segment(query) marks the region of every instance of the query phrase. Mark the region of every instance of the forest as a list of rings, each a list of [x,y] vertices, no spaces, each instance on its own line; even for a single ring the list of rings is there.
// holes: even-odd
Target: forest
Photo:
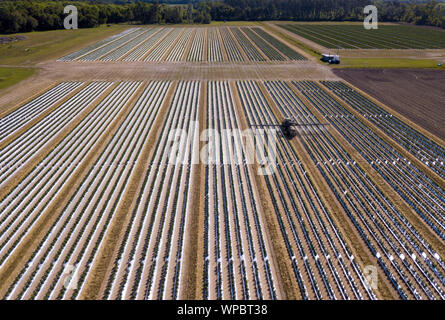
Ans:
[[[146,24],[164,23],[168,24],[187,23],[202,23],[207,24],[213,21],[253,21],[276,20],[311,21],[363,21],[363,8],[370,3],[377,5],[379,22],[401,22],[434,26],[445,28],[445,4],[437,1],[419,2],[404,1],[336,0],[235,0],[205,1],[167,0],[162,3],[155,1],[93,0],[87,1],[31,0],[0,0],[0,33],[10,33],[62,29],[65,16],[63,8],[67,5],[74,4],[78,10],[78,24],[80,28],[87,28],[94,27],[104,24],[125,23]]]

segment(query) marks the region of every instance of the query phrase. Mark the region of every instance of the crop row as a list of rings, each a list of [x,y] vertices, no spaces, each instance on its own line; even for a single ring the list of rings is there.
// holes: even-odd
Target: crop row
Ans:
[[[207,60],[211,62],[219,62],[223,61],[222,45],[220,40],[219,38],[219,34],[217,28],[210,28],[207,30],[208,34],[207,44],[208,42]]]
[[[114,259],[111,272],[106,281],[106,286],[102,296],[106,299],[176,299],[180,297],[182,283],[187,280],[183,274],[184,265],[183,261],[186,235],[196,230],[190,230],[188,223],[191,209],[191,178],[194,173],[194,153],[190,152],[197,147],[197,136],[194,135],[197,118],[201,83],[194,81],[181,82],[177,86],[165,120],[160,131],[160,136],[156,144],[153,148],[153,157],[144,175],[144,182],[138,193],[136,205],[131,213],[130,223],[125,227],[125,233],[120,243],[118,252]],[[179,143],[178,146],[183,156],[178,164],[172,163],[170,158],[175,141]],[[169,134],[176,129],[183,130],[188,133],[187,138],[177,141]]]
[[[38,151],[50,145],[53,138],[77,118],[78,114],[89,107],[108,87],[111,84],[102,82],[94,82],[85,87],[29,129],[0,150],[0,185],[2,185],[16,173],[23,165],[32,160]]]
[[[244,53],[249,61],[266,61],[305,60],[305,58],[278,39],[259,27],[232,27],[190,28],[172,28],[154,27],[152,28],[133,28],[130,32],[122,33],[118,36],[105,40],[59,59],[59,61],[115,61],[119,60],[126,61],[190,61],[194,62],[207,61],[234,61],[239,62],[245,60]],[[223,54],[224,49],[227,53],[227,57]]]
[[[420,49],[430,48],[435,49],[445,47],[445,40],[441,31],[427,30],[410,26],[379,26],[377,30],[365,30],[362,26],[354,25],[317,25],[289,24],[281,26],[288,30],[315,42],[328,48],[347,48],[354,49],[359,48],[368,49],[372,49],[376,48],[381,49],[411,49],[409,48]]]
[[[163,57],[168,51],[170,47],[183,32],[184,29],[178,28],[173,28],[173,30],[163,39],[158,43],[156,45],[153,49],[149,54],[145,56],[144,61],[161,61]]]
[[[157,33],[158,29],[154,28],[150,28],[145,30],[145,31],[126,43],[110,53],[99,59],[102,61],[112,61],[121,60],[125,56],[132,50],[142,45],[156,33]]]
[[[438,254],[419,233],[417,229],[408,222],[404,215],[372,180],[364,170],[336,140],[328,131],[320,130],[315,137],[311,135],[302,135],[305,148],[323,177],[342,206],[351,221],[393,286],[394,289],[402,299],[410,298],[421,299],[443,299],[444,295],[442,288],[445,279],[443,275],[444,266]],[[313,83],[300,82],[296,85],[312,104],[321,110],[331,103],[327,103],[325,93],[313,89]],[[314,120],[314,116],[298,97],[294,96],[292,106],[287,114],[307,122]],[[341,121],[347,121],[344,117]]]
[[[125,45],[135,39],[140,35],[146,31],[139,28],[134,31],[109,43],[94,50],[76,59],[78,61],[96,61],[109,54],[121,47]]]
[[[173,47],[168,55],[165,59],[165,61],[181,61],[184,54],[184,49],[188,44],[190,40],[194,35],[196,30],[189,28],[184,31],[184,33],[179,39]]]
[[[122,61],[141,61],[152,49],[156,47],[159,42],[164,39],[165,36],[170,33],[174,29],[170,28],[154,28],[155,34],[146,41],[130,52],[127,56],[122,59]]]
[[[206,35],[206,29],[202,28],[198,28],[193,39],[190,49],[187,56],[186,61],[202,61],[203,59],[204,42],[204,38]]]
[[[443,238],[445,236],[443,232],[445,223],[443,213],[445,208],[442,188],[432,181],[421,171],[409,161],[385,142],[368,127],[326,93],[314,83],[308,82],[295,82],[295,84],[309,100],[318,102],[317,106],[319,110],[336,128],[348,141],[382,176],[413,208],[438,235]]]
[[[214,130],[219,134],[209,136],[209,158],[213,160],[205,168],[204,245],[204,254],[202,262],[204,266],[203,283],[203,299],[277,299],[271,264],[269,260],[270,249],[265,241],[263,216],[261,217],[259,206],[260,201],[254,193],[251,170],[247,164],[239,161],[246,158],[239,132],[239,122],[234,106],[232,93],[227,82],[208,82],[207,128]],[[227,129],[234,135],[225,135]]]
[[[141,83],[135,82],[123,82],[113,89],[107,97],[80,123],[55,148],[22,182],[1,204],[10,206],[20,205],[20,212],[18,218],[14,219],[13,224],[2,230],[2,236],[7,237],[9,243],[2,245],[1,261],[2,265],[8,261],[20,247],[21,243],[51,208],[61,189],[66,188],[68,180],[77,175],[79,166],[113,121],[135,93]],[[101,192],[94,192],[90,188],[93,181],[90,174],[86,179],[90,178],[88,187],[84,184],[78,187],[69,203],[63,210],[57,211],[54,222],[31,256],[26,265],[10,286],[6,297],[27,298],[54,298],[54,284],[66,281],[61,275],[68,262],[68,258],[74,251],[78,242],[83,239],[83,244],[94,244],[89,237],[87,241],[82,237],[84,229],[75,228],[82,221],[84,227],[92,228],[94,220],[91,220],[91,213],[83,208],[74,211],[74,198],[78,200],[79,193],[85,192],[90,196],[98,196]],[[95,164],[89,171],[103,170],[103,164],[99,165]],[[9,217],[15,211],[7,210]],[[86,203],[87,198],[84,193],[82,199]],[[112,163],[111,167],[123,167]]]
[[[277,142],[276,161],[277,165],[273,174],[264,175],[264,180],[270,195],[271,201],[288,257],[287,260],[294,272],[294,280],[302,299],[352,299],[375,298],[375,295],[364,282],[364,277],[337,225],[332,213],[323,201],[298,157],[294,147],[287,140],[278,138]],[[273,113],[257,83],[251,82],[237,82],[238,88],[243,107],[250,124],[263,123],[275,123],[279,120]],[[288,96],[289,92],[279,83],[266,83],[267,89],[279,106],[291,106]],[[268,139],[268,134],[262,136],[259,132],[256,136],[262,139]],[[265,157],[270,157],[272,153],[268,153]]]
[[[57,60],[60,61],[71,61],[76,60],[83,56],[100,48],[104,47],[121,38],[135,31],[138,28],[131,28],[120,33],[86,47],[78,51],[72,53]]]
[[[350,105],[369,121],[375,125],[414,156],[428,166],[434,171],[439,174],[440,177],[445,178],[445,148],[433,141],[404,122],[397,117],[371,101],[343,82],[339,81],[323,81],[322,83],[330,90]]]
[[[261,53],[253,44],[241,30],[241,28],[230,28],[231,31],[238,43],[245,53],[249,61],[264,61],[266,60]]]
[[[37,117],[56,104],[78,88],[84,83],[81,82],[63,82],[50,89],[29,102],[0,119],[0,141],[11,135],[29,122]]]
[[[254,31],[264,39],[270,44],[277,49],[291,60],[306,60],[303,56],[287,46],[287,45],[280,41],[279,40],[268,33],[261,28],[257,27],[253,27],[252,30]]]

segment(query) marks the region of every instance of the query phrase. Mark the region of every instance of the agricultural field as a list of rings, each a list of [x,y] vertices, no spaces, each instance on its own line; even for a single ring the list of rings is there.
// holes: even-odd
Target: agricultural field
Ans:
[[[374,102],[368,99],[346,84],[342,82],[327,81],[322,83],[336,95],[346,102],[353,105],[355,110],[370,122],[385,133],[415,157],[436,172],[441,178],[445,179],[445,171],[444,162],[445,148],[438,144],[400,120],[399,118],[381,107]]]
[[[323,66],[266,25],[237,26],[232,24],[206,27],[172,26],[127,27],[49,63],[40,64],[34,80],[41,76],[41,83],[13,87],[0,98],[0,299],[47,299],[160,300],[183,299],[212,300],[263,300],[288,299],[314,300],[445,299],[445,141],[428,127],[419,125],[420,120],[382,102],[383,97],[355,86],[355,81],[343,80],[328,66]],[[440,83],[431,90],[439,97],[428,101],[436,119],[442,118]],[[413,93],[408,97],[421,113],[423,95]],[[285,136],[284,119],[292,119],[295,136]],[[422,74],[422,91],[428,91],[428,75]]]
[[[443,170],[441,147],[424,137],[397,118],[388,114],[342,82],[336,81],[182,81],[66,82],[58,84],[2,118],[1,183],[3,190],[1,196],[0,267],[14,271],[0,292],[5,299],[81,299],[93,291],[102,299],[177,299],[194,293],[198,299],[280,299],[286,296],[277,259],[290,271],[289,281],[298,299],[373,299],[389,297],[416,299],[444,299],[445,266],[441,259],[445,225],[443,187],[431,179],[402,154],[403,150],[415,157],[422,151],[422,160],[439,157],[430,167],[440,175]],[[303,122],[329,122],[337,133],[325,128],[299,128],[299,143],[279,137],[274,173],[258,175],[254,165],[246,163],[247,150],[240,135],[223,138],[219,143],[212,134],[208,141],[215,155],[210,163],[199,165],[199,124],[221,133],[226,129],[238,129],[260,123],[276,123],[285,117],[292,117]],[[385,289],[375,290],[366,284],[363,268],[368,257],[372,257],[381,272]],[[400,144],[402,151],[396,150],[363,121],[369,121]],[[112,235],[117,238],[105,269],[99,268]],[[170,136],[173,129],[188,132],[187,138],[177,141]],[[190,293],[186,277],[196,272],[195,292]],[[409,209],[404,213],[399,202],[390,198],[391,193],[399,195]],[[114,230],[123,209],[127,216],[118,232]],[[65,275],[69,266],[76,269],[76,276],[67,280]],[[332,205],[321,190],[327,190],[339,207]],[[270,135],[258,134],[255,129],[252,134],[258,139],[270,139]],[[180,162],[172,162],[170,156],[180,150]],[[189,259],[195,254],[197,268],[190,269]],[[192,216],[198,212],[202,224],[194,225]],[[192,241],[189,234],[198,227],[198,239]],[[354,233],[359,244],[350,242],[348,232]],[[387,182],[387,187],[376,184],[376,176]],[[410,139],[403,139],[400,128],[410,133]],[[203,197],[193,197],[193,190],[201,190]],[[98,277],[102,280],[95,288],[92,280]],[[36,240],[28,245],[32,234]],[[270,200],[261,201],[260,194]]]
[[[393,109],[438,137],[445,140],[445,128],[443,124],[445,121],[442,105],[445,89],[445,73],[438,70],[423,70],[417,69],[411,70],[365,69],[337,69],[333,72],[340,77],[374,97]]]
[[[402,25],[379,25],[377,29],[366,30],[363,25],[331,24],[279,24],[279,26],[287,30],[311,41],[326,48],[335,49],[436,49],[445,49],[445,31],[438,29],[431,29]]]
[[[291,61],[306,60],[303,56],[277,38],[258,26],[246,27],[232,27],[189,28],[170,27],[132,28],[58,59],[58,61],[136,61],[157,62],[161,61],[174,62],[184,61],[189,62],[238,62]]]

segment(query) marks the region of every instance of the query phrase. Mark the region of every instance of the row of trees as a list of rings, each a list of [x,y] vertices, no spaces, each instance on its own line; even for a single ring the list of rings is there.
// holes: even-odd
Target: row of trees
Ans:
[[[405,22],[414,24],[435,26],[445,28],[445,4],[434,1],[430,1],[425,3],[412,3],[386,2],[379,0],[376,4],[379,10],[379,18],[383,21]]]
[[[249,20],[253,21],[262,20],[284,20],[307,21],[360,21],[364,20],[363,9],[365,6],[373,3],[378,9],[378,17],[379,21],[391,22],[404,22],[425,25],[437,26],[445,28],[445,4],[435,1],[426,1],[425,3],[389,1],[351,0],[226,0],[223,2],[211,2],[211,15],[213,20]]]
[[[363,8],[371,2],[370,0],[225,0],[213,1],[207,0],[199,2],[194,1],[186,5],[178,5],[160,4],[156,2],[115,0],[119,3],[109,3],[113,0],[68,1],[50,0],[15,0],[0,0],[0,33],[13,33],[37,30],[62,29],[65,16],[63,9],[66,5],[75,4],[78,9],[79,17],[78,23],[80,28],[93,27],[107,23],[117,23],[130,22],[146,24],[165,23],[209,23],[213,20],[223,21],[240,20],[260,21],[265,20],[327,21],[356,21],[363,20]],[[374,2],[379,10],[379,21],[393,21],[445,27],[445,5],[434,1],[430,1],[426,3],[396,2],[378,0]]]
[[[128,4],[121,4],[84,1],[53,1],[47,0],[27,1],[23,0],[11,1],[4,1],[0,0],[0,33],[10,33],[51,30],[63,28],[63,22],[66,16],[63,9],[67,5],[75,5],[78,10],[78,24],[79,28],[87,28],[94,27],[104,24],[130,22],[146,24],[167,23],[211,23],[210,7],[205,3],[182,5],[168,5],[166,4],[139,2]]]

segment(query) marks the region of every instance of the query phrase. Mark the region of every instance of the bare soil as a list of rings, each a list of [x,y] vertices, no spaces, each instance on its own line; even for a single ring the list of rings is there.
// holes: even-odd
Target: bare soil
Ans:
[[[445,72],[438,70],[398,69],[335,69],[334,73],[345,80],[351,83],[383,103],[438,137],[445,140],[445,110],[444,106],[445,96]]]

